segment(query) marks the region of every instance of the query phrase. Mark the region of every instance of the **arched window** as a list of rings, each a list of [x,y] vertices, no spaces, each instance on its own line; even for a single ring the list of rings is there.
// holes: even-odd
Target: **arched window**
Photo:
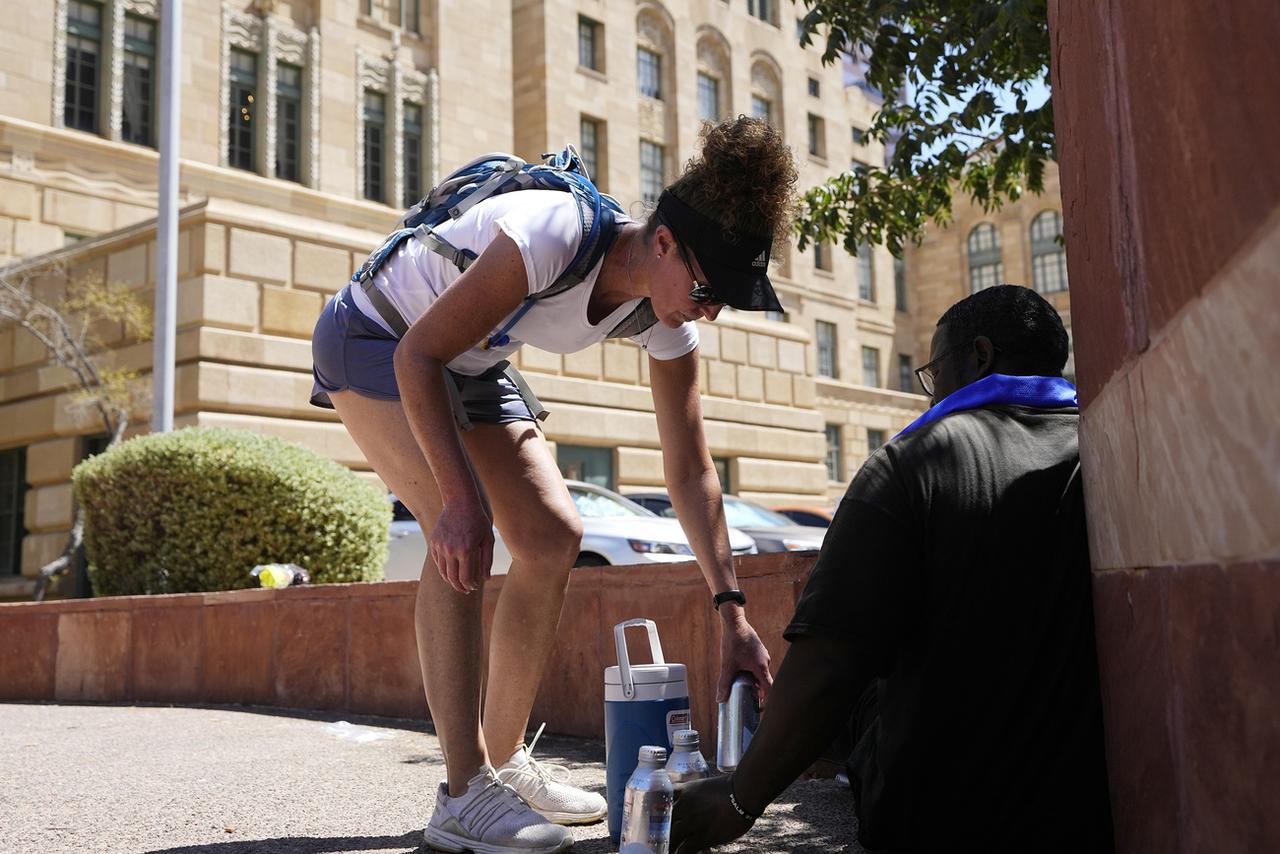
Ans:
[[[1003,273],[999,237],[994,225],[990,223],[981,223],[973,228],[968,237],[968,263],[971,294],[1000,283],[1003,278]]]
[[[758,54],[754,59],[751,72],[751,114],[770,123],[781,132],[784,127],[784,119],[782,111],[782,91],[781,74],[777,63],[770,57],[764,54]]]
[[[1068,285],[1065,253],[1058,239],[1062,233],[1062,225],[1061,214],[1055,210],[1046,210],[1037,215],[1032,222],[1030,229],[1032,252],[1033,283],[1036,291],[1043,294],[1068,290]]]
[[[731,111],[732,103],[730,50],[727,41],[722,34],[710,27],[704,27],[699,32],[697,47],[697,78],[698,118],[702,121],[717,123],[727,118]]]
[[[675,169],[675,94],[678,90],[674,60],[674,21],[663,5],[645,0],[639,4],[636,20],[637,38],[637,68],[639,120],[639,155],[640,199],[649,204],[654,203]]]
[[[674,100],[675,84],[675,70],[673,66],[674,41],[672,20],[664,8],[656,3],[642,3],[637,14],[637,77],[640,95],[659,101]]]

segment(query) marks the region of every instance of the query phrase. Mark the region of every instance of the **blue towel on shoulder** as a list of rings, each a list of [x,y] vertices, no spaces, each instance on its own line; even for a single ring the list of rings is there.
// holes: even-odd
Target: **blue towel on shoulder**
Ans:
[[[929,409],[893,438],[897,438],[955,412],[993,405],[1017,405],[1038,408],[1055,408],[1078,407],[1075,387],[1063,377],[1019,376],[992,374],[957,390]]]

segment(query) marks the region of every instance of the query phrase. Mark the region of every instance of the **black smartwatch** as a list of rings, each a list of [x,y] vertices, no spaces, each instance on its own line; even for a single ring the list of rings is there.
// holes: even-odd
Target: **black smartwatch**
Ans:
[[[737,602],[740,606],[745,606],[747,601],[744,593],[738,589],[733,589],[713,595],[713,601],[714,607],[718,611],[721,605],[727,602]]]

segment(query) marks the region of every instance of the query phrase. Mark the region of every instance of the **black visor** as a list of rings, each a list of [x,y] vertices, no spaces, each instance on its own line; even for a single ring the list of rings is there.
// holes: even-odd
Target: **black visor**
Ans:
[[[722,227],[714,220],[698,212],[666,189],[659,198],[656,213],[660,221],[671,229],[677,240],[692,251],[718,301],[737,309],[759,311],[783,311],[767,275],[772,241],[771,236],[739,235],[731,240],[726,240]]]

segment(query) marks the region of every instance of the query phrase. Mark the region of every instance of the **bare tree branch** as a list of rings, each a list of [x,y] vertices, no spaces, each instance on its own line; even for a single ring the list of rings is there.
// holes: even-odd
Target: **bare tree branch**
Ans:
[[[31,334],[46,350],[50,361],[70,372],[79,402],[95,412],[109,438],[108,449],[121,442],[137,400],[136,388],[129,388],[136,375],[128,371],[105,371],[106,347],[93,333],[98,320],[122,323],[135,339],[148,340],[151,329],[148,308],[132,293],[92,277],[74,281],[60,262],[44,268],[0,269],[0,328],[9,325]],[[73,525],[62,553],[39,570],[34,600],[43,601],[53,581],[70,573],[83,542],[84,514],[77,503]],[[39,299],[35,292],[37,279],[58,281],[66,287],[64,297],[56,306]]]

